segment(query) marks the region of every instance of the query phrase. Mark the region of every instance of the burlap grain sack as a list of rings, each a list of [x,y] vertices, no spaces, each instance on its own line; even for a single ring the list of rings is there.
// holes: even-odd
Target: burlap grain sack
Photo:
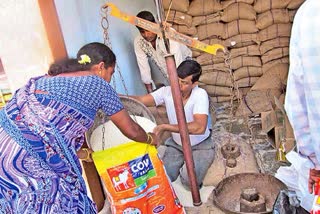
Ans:
[[[235,81],[243,78],[250,77],[258,77],[262,76],[263,72],[261,67],[245,66],[247,67],[242,67],[238,69],[233,72],[233,76]]]
[[[275,47],[289,47],[289,45],[290,37],[277,37],[277,38],[269,40],[266,41],[261,43],[260,47],[260,51],[262,55],[269,51]]]
[[[259,45],[251,45],[249,46],[238,48],[231,49],[230,54],[231,52],[231,58],[234,58],[240,56],[258,56],[262,55],[260,53]]]
[[[217,12],[221,10],[221,6],[219,0],[193,0],[190,4],[188,14],[192,15],[193,16],[197,16],[208,15]]]
[[[201,51],[196,50],[192,49],[192,57],[195,58],[199,57],[202,53]]]
[[[285,93],[282,93],[278,99],[280,103],[280,104],[284,105],[285,99]],[[277,105],[276,108],[277,109],[278,109]]]
[[[289,16],[290,22],[293,22],[294,18],[296,14],[297,10],[289,10]]]
[[[263,64],[262,69],[263,73],[267,72],[270,68],[278,64],[287,63],[289,63],[289,57],[284,57],[279,59],[273,60],[265,64]]]
[[[257,90],[276,89],[282,91],[285,89],[287,82],[288,72],[289,68],[289,64],[285,63],[281,64],[278,64],[272,67],[262,75],[256,83],[252,88],[251,90]]]
[[[215,132],[213,136],[214,141],[215,145],[215,158],[204,179],[203,184],[206,186],[216,186],[220,181],[229,176],[240,173],[259,173],[259,168],[256,161],[254,153],[248,141],[248,143],[242,138],[238,135],[233,134],[226,132]],[[227,167],[225,162],[226,162],[221,152],[221,148],[228,143],[231,143],[239,146],[241,154],[240,156],[236,158],[237,164],[234,168]]]
[[[255,21],[247,20],[236,20],[226,24],[225,29],[225,33],[222,38],[226,39],[233,36],[240,34],[246,34],[255,33],[259,31],[255,24]]]
[[[241,67],[248,66],[252,66],[261,67],[261,61],[260,57],[254,56],[250,57],[246,56],[241,56],[231,59],[231,68],[234,70],[239,69]]]
[[[209,23],[219,22],[221,20],[221,16],[222,12],[220,11],[218,12],[204,16],[194,16],[192,19],[192,26],[197,26],[205,24],[211,24]]]
[[[216,86],[212,85],[201,85],[200,87],[206,90],[209,96],[213,97],[218,96],[223,96],[230,97],[232,95],[232,91],[231,87]]]
[[[175,24],[174,23],[172,27],[177,31],[180,33],[191,36],[193,36],[197,34],[197,30],[196,27],[188,27],[184,25],[180,25]]]
[[[221,7],[223,9],[224,9],[231,5],[231,4],[238,3],[245,3],[251,5],[253,4],[255,0],[222,0],[224,1],[220,1]]]
[[[243,97],[241,102],[235,113],[236,116],[242,116],[255,114],[260,113],[266,111],[272,110],[275,106],[274,100],[274,96],[278,98],[281,94],[281,91],[273,89],[273,90],[269,89],[267,90],[260,90],[250,91]]]
[[[254,33],[255,34],[239,34],[229,38],[225,40],[223,44],[227,47],[238,48],[247,46],[261,43],[258,40],[258,34]],[[235,43],[235,45],[231,45],[234,43]],[[211,41],[210,44],[212,44]]]
[[[243,88],[238,88],[238,92],[235,92],[236,95],[238,99],[242,99],[245,95],[246,97],[246,94],[250,91],[251,87],[241,87]]]
[[[279,37],[290,37],[291,33],[291,29],[292,25],[291,23],[286,23],[288,24],[274,24],[262,30],[258,33],[258,40],[262,42],[265,41],[273,39]]]
[[[167,20],[168,22],[173,23],[180,25],[184,25],[190,27],[192,26],[192,16],[189,15],[185,13],[178,11],[174,10],[170,10],[168,15],[168,11],[165,11],[165,14],[167,18],[168,16]]]
[[[196,61],[201,65],[208,65],[213,64],[220,63],[224,62],[225,58],[224,57],[223,52],[217,52],[217,54],[215,55],[207,53],[204,53],[199,56]]]
[[[262,13],[268,10],[275,9],[281,9],[286,8],[289,3],[292,0],[256,0],[255,4],[254,5],[254,9],[255,9],[257,13]]]
[[[205,73],[200,76],[199,82],[201,82],[208,85],[223,86],[232,86],[231,78],[229,73],[228,72],[220,71],[213,71]]]
[[[251,76],[243,78],[242,79],[238,79],[236,82],[238,88],[249,87],[253,86],[258,80],[261,77],[249,77]]]
[[[203,72],[207,71],[216,70],[222,71],[229,72],[229,67],[224,63],[219,63],[215,64],[202,66],[202,70]]]
[[[256,12],[253,7],[254,6],[244,3],[236,3],[232,4],[223,10],[222,17],[221,15],[221,20],[225,22],[229,22],[240,19],[249,20],[255,20],[256,18]]]
[[[287,7],[289,9],[298,9],[302,4],[303,2],[304,4],[305,0],[291,0]]]
[[[212,45],[215,44],[219,44],[225,47],[229,47],[231,49],[244,47],[258,44],[260,43],[257,38],[258,38],[258,34],[254,33],[256,34],[242,34],[236,35],[227,39],[218,38],[214,38],[202,40],[204,43]]]
[[[211,23],[209,24],[201,25],[197,26],[198,38],[199,40],[203,40],[212,36],[216,36],[220,38],[224,38],[225,36],[225,25],[222,23]]]
[[[174,10],[180,11],[183,12],[187,12],[189,8],[189,0],[173,0],[172,3],[171,9]],[[163,8],[166,10],[168,10],[170,5],[171,0],[163,0]]]
[[[261,56],[262,63],[264,64],[270,61],[277,59],[282,58],[289,55],[289,48],[287,47],[282,47],[278,48],[275,48],[267,52]]]
[[[211,101],[211,102],[216,103],[223,103],[230,102],[233,97],[234,96],[212,96],[210,97]]]
[[[262,13],[257,16],[256,25],[259,30],[264,29],[274,24],[287,23],[291,22],[290,21],[290,18],[289,13],[287,9],[273,9]]]

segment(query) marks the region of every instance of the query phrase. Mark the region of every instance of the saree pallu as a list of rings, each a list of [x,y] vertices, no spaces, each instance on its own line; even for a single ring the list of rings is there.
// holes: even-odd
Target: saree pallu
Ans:
[[[44,96],[37,97],[35,94],[35,79],[30,80],[26,86],[18,90],[13,98],[0,113],[0,213],[84,213],[96,213],[96,206],[88,197],[80,163],[78,158],[76,152],[81,146],[84,140],[83,136],[85,131],[92,125],[93,121],[88,117],[79,111],[71,107]]]

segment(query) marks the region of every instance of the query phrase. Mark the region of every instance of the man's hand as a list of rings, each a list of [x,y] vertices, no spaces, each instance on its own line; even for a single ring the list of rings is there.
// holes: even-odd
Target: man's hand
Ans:
[[[163,134],[164,131],[166,131],[165,126],[167,124],[159,124],[161,125],[157,125],[153,130],[153,133],[160,139],[162,134]]]
[[[145,88],[146,86],[147,93],[151,93],[153,91],[152,84],[145,84]]]
[[[315,188],[319,184],[320,178],[320,170],[312,169],[311,168],[309,172],[308,189],[309,191],[312,195],[313,191],[313,189],[317,189]],[[318,192],[313,193],[315,194],[318,194]],[[320,188],[319,186],[318,188]]]

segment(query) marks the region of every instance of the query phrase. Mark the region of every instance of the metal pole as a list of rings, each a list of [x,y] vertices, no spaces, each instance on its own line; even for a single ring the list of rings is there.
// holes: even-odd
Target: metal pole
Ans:
[[[162,0],[155,0],[157,9],[158,16],[160,23],[160,27],[167,52],[168,55],[165,57],[168,74],[171,88],[172,95],[174,103],[176,115],[178,123],[179,130],[182,143],[182,147],[187,171],[189,178],[191,192],[194,206],[199,206],[202,204],[200,196],[199,189],[197,182],[194,168],[194,164],[190,142],[189,134],[185,116],[180,88],[178,81],[178,79],[174,57],[170,52],[169,40],[165,36],[164,28],[163,23],[163,15]]]
[[[163,24],[164,11],[163,8],[162,0],[155,0],[157,12],[158,18],[160,23],[159,23],[163,39],[164,43],[167,53],[168,54],[170,54],[170,49],[169,40],[166,38]]]
[[[175,61],[173,55],[167,55],[165,58],[170,82],[171,90],[175,108],[176,115],[178,123],[179,130],[182,143],[182,147],[186,166],[189,179],[192,197],[194,206],[199,206],[202,204],[200,196],[199,189],[197,182],[194,168],[194,164],[191,147],[190,142],[189,134],[187,126],[185,114],[183,106],[182,97],[179,85],[178,80]]]

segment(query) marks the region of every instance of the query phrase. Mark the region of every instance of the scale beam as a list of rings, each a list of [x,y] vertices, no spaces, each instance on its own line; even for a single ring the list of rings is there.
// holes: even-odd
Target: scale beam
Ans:
[[[167,23],[163,23],[165,36],[167,38],[178,42],[190,47],[206,52],[210,54],[216,55],[216,54],[218,50],[226,51],[223,45],[217,44],[209,45],[198,40],[187,36],[176,31],[172,28]],[[106,3],[103,7],[104,9],[109,8],[111,9],[110,15],[111,15],[131,24],[135,25],[144,29],[148,31],[150,31],[156,34],[160,37],[162,38],[163,36],[162,34],[160,25],[137,17],[132,15],[127,14],[121,11],[112,3]]]

